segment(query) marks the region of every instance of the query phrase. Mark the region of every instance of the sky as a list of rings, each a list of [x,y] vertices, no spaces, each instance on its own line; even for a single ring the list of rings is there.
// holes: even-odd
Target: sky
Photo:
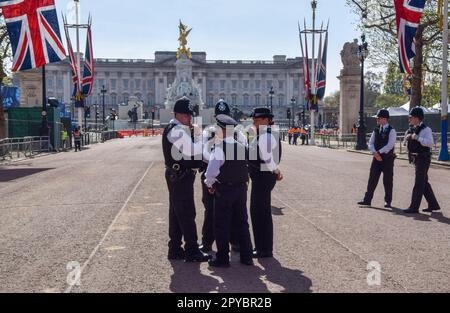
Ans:
[[[274,55],[287,55],[288,58],[301,56],[297,22],[306,19],[307,25],[311,25],[312,15],[310,0],[280,0],[276,1],[246,0],[108,0],[80,0],[82,24],[86,22],[90,12],[93,19],[94,57],[99,58],[154,59],[154,51],[175,51],[178,47],[178,24],[180,19],[193,29],[188,39],[191,51],[206,51],[208,60],[272,60]],[[327,95],[339,89],[338,76],[342,67],[340,52],[345,42],[350,42],[361,35],[356,26],[358,19],[345,4],[345,0],[318,0],[317,25],[330,21],[327,84]],[[73,0],[55,0],[58,11],[73,16]],[[82,32],[81,51],[84,51],[85,36]]]

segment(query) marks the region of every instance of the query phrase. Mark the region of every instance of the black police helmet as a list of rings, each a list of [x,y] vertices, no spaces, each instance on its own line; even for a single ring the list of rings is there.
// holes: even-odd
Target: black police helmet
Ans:
[[[174,108],[174,113],[185,114],[194,115],[193,107],[190,102],[190,99],[186,97],[183,97],[176,101]]]
[[[221,127],[221,128],[225,128],[228,126],[237,126],[238,124],[238,122],[231,117],[227,115],[223,114],[220,114],[216,116],[217,125]]]
[[[390,115],[388,110],[384,109],[380,109],[377,114],[377,117],[380,118],[384,118],[389,119]]]
[[[252,114],[251,113],[251,117],[256,118],[268,118],[272,119],[274,116],[271,112],[269,108],[263,107],[258,107],[260,108],[255,108]]]
[[[412,109],[409,115],[412,117],[416,117],[420,119],[421,120],[425,119],[424,118],[424,112],[422,108],[420,107],[416,107]]]
[[[216,116],[221,115],[221,114],[230,116],[231,115],[231,111],[229,105],[222,99],[220,99],[218,103],[216,105],[215,110],[215,114]]]

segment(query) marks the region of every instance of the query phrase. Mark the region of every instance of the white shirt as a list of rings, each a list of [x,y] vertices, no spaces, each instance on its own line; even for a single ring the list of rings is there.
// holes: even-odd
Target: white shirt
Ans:
[[[274,158],[273,152],[276,151],[277,153],[280,148],[278,142],[274,135],[271,133],[269,133],[261,127],[260,132],[260,134],[262,129],[263,133],[259,137],[259,150],[261,159],[265,162],[266,168],[261,168],[261,170],[271,171],[272,172],[278,169],[278,164],[275,162],[280,160]],[[251,145],[256,145],[257,136],[256,136]],[[254,158],[255,156],[250,155],[250,158]]]
[[[202,142],[193,142],[190,133],[190,128],[184,125],[176,119],[172,119],[169,123],[177,125],[167,134],[167,138],[173,145],[178,151],[172,151],[174,159],[179,160],[183,158],[186,159],[190,159],[195,155],[196,159],[202,160],[203,145]],[[181,153],[183,155],[178,155]]]
[[[429,127],[427,127],[421,131],[418,136],[418,139],[417,139],[421,145],[425,147],[434,148],[434,140],[431,128]],[[424,123],[422,123],[418,126],[420,126]]]
[[[204,181],[206,185],[210,188],[218,181],[217,178],[220,173],[220,169],[225,162],[225,153],[220,145],[216,145],[210,154],[210,157],[208,161],[208,166],[206,171],[205,176],[206,177]],[[227,137],[224,141],[225,143],[232,144],[237,143],[233,138]]]
[[[214,144],[218,141],[217,137],[217,133],[222,130],[219,126],[215,125],[216,126],[211,126],[207,128],[203,131],[202,137],[203,145],[203,157],[204,161],[208,163],[210,158],[211,151],[213,150],[214,146]],[[237,130],[237,142],[247,147],[248,145],[247,139],[241,130]],[[211,136],[213,132],[215,133],[215,137],[211,139]]]
[[[396,133],[395,129],[392,129],[389,135],[389,137],[388,144],[380,149],[379,150],[378,152],[381,154],[386,154],[392,150],[393,149],[394,149],[397,137],[397,133]],[[375,133],[376,131],[374,130],[371,136],[369,143],[369,149],[372,153],[376,153],[375,144],[376,135]],[[385,124],[387,125],[382,126],[383,133],[389,126],[389,124]]]

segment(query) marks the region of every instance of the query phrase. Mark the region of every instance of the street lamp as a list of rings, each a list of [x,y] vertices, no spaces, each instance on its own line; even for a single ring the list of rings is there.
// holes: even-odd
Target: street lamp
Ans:
[[[93,105],[95,109],[95,128],[97,131],[98,127],[98,104],[96,103],[94,104]]]
[[[105,85],[103,85],[101,91],[100,91],[102,95],[103,114],[103,126],[105,126],[105,120],[106,116],[104,115],[106,115],[105,110],[105,96],[107,92],[106,87],[105,89]]]
[[[273,89],[273,87],[271,87],[269,92],[270,104],[270,110],[272,114],[273,112],[273,98],[275,93]]]
[[[364,62],[367,58],[369,53],[368,48],[368,43],[367,45],[365,34],[361,35],[361,43],[358,47],[358,57],[361,62],[361,84],[360,101],[359,122],[357,138],[356,150],[367,150],[368,148],[366,140],[366,131],[364,111]]]
[[[297,98],[293,97],[291,99],[291,104],[292,110],[291,114],[292,118],[292,125],[295,126],[294,123],[295,125],[295,111],[296,99]]]

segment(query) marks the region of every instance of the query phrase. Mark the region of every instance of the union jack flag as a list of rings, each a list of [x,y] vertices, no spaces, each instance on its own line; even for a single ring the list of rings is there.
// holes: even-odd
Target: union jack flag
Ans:
[[[409,65],[409,60],[415,56],[415,37],[425,5],[426,0],[394,0],[395,4],[397,28],[397,33],[399,45],[399,52],[400,68],[401,72],[411,75],[411,71]]]
[[[72,97],[79,97],[81,90],[80,91],[79,73],[77,61],[75,57],[69,34],[68,27],[66,26],[63,28],[65,29],[65,33],[69,55],[69,59],[71,67],[72,76],[72,80],[74,88],[73,92]],[[67,21],[63,18],[64,20],[64,24],[67,25]]]
[[[308,49],[308,45],[306,33],[305,34],[305,38],[304,38],[306,46],[304,50],[302,33],[300,27],[300,23],[299,25],[299,31],[300,43],[303,60],[302,64],[303,66],[303,73],[304,81],[303,80],[304,85],[305,99],[307,105],[307,109],[309,110],[311,98],[311,84],[310,79],[309,64]],[[306,51],[306,57],[305,54],[305,49]],[[306,25],[305,28],[306,30]]]
[[[93,52],[92,39],[91,24],[91,20],[89,20],[89,26],[87,32],[87,39],[85,57],[83,73],[82,86],[82,92],[84,97],[88,97],[92,93],[94,82],[94,61]]]
[[[327,58],[328,36],[328,31],[326,34],[324,47],[319,60],[319,63],[317,75],[317,81],[316,85],[317,89],[317,96],[319,100],[323,100],[323,99],[325,95],[326,81],[326,70]]]
[[[6,22],[13,52],[13,64],[12,68],[13,72],[27,70],[27,69],[38,68],[48,63],[63,61],[66,57],[65,49],[62,43],[54,0],[0,0],[0,6]]]

